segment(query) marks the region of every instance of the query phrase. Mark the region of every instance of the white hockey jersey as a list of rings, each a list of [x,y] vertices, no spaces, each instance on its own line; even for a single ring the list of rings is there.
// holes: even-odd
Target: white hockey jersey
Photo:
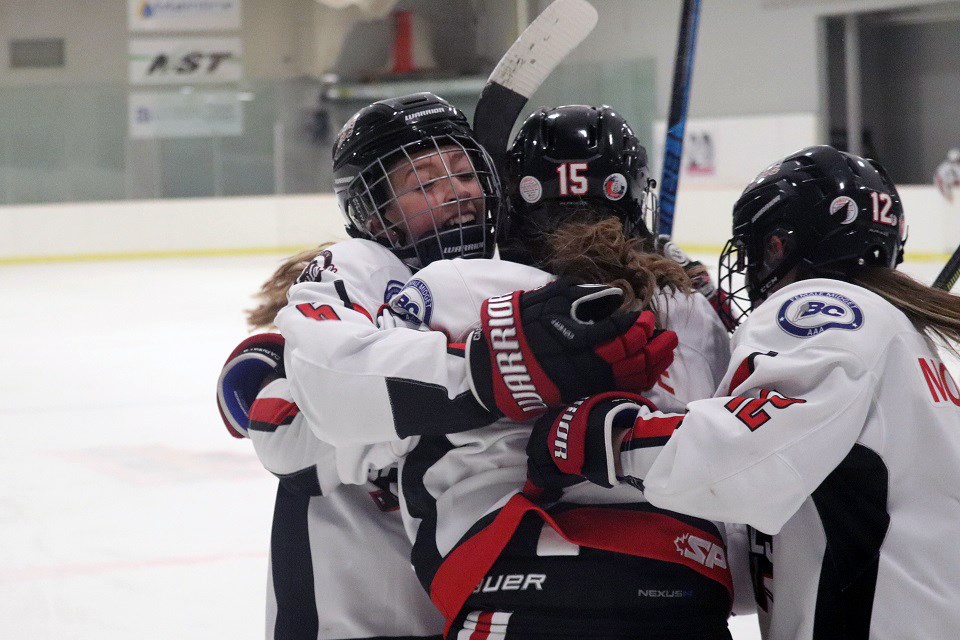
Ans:
[[[404,530],[396,496],[396,468],[373,469],[391,463],[401,451],[394,449],[400,442],[385,444],[380,454],[375,446],[362,448],[370,468],[369,479],[357,477],[358,471],[337,462],[337,450],[315,438],[291,399],[286,378],[272,381],[261,391],[251,409],[250,437],[264,466],[280,478],[272,528],[267,600],[266,633],[267,640],[340,640],[405,637],[439,639],[443,627],[442,618],[422,588],[410,565],[411,546]],[[338,469],[357,483],[343,486]],[[352,462],[361,451],[347,457]]]
[[[767,640],[960,638],[960,553],[952,546],[960,524],[960,390],[931,343],[892,305],[866,289],[834,280],[814,279],[788,285],[759,306],[736,333],[732,361],[715,398],[690,403],[679,427],[671,436],[670,418],[639,420],[622,457],[623,471],[633,481],[642,480],[647,500],[660,507],[707,518],[744,522],[754,527],[752,557],[755,588]]]
[[[406,521],[414,546],[414,564],[424,584],[429,585],[441,563],[475,526],[517,494],[526,481],[527,460],[526,448],[531,426],[502,419],[490,426],[421,439],[401,464],[401,495],[405,508]],[[462,342],[478,324],[481,303],[487,298],[520,289],[533,289],[553,280],[554,276],[535,268],[499,260],[454,260],[433,263],[419,272],[395,297],[391,306],[408,321],[447,335],[451,343]],[[670,295],[661,293],[655,304],[667,327],[677,331],[680,343],[673,364],[650,394],[656,403],[670,410],[678,410],[695,398],[709,397],[717,385],[729,358],[729,337],[707,300],[699,295]],[[637,493],[628,486],[607,490],[583,482],[565,491],[563,502],[587,505],[637,503]]]
[[[466,363],[461,349],[448,349],[447,337],[439,332],[413,331],[403,328],[380,330],[373,320],[381,306],[397,294],[410,277],[410,270],[386,248],[370,241],[355,239],[336,244],[325,252],[326,261],[315,269],[314,280],[297,284],[289,290],[287,306],[278,314],[275,322],[286,341],[284,361],[293,397],[319,438],[336,446],[380,443],[415,435],[443,433],[490,424],[495,418],[474,399],[469,389]]]
[[[272,532],[267,614],[267,640],[303,639],[334,640],[405,637],[438,638],[442,631],[442,618],[427,597],[410,566],[411,545],[403,527],[396,496],[395,463],[412,442],[393,438],[383,443],[347,444],[337,449],[316,437],[293,398],[289,380],[284,377],[266,385],[251,408],[249,436],[264,467],[280,478]],[[310,305],[297,311],[310,329],[339,324],[320,320],[345,316],[361,329],[375,328],[369,318],[410,277],[410,270],[380,245],[361,240],[351,240],[329,247],[309,268],[312,288],[318,292]]]

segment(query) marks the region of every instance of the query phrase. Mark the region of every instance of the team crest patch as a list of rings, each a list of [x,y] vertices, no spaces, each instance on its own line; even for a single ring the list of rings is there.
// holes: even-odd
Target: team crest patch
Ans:
[[[433,301],[433,295],[428,285],[422,280],[415,278],[407,283],[399,293],[390,300],[390,308],[396,315],[405,321],[415,324],[429,324],[432,313]]]
[[[520,180],[519,187],[519,191],[522,198],[528,203],[536,203],[541,199],[543,191],[542,186],[539,180],[532,176],[525,176]]]
[[[404,283],[397,280],[389,280],[384,293],[384,303],[388,303],[404,288]]]
[[[608,200],[617,201],[623,198],[627,190],[627,182],[625,177],[619,173],[610,174],[604,181],[603,186],[603,193]]]
[[[844,296],[830,292],[809,292],[792,297],[783,304],[778,312],[777,321],[782,330],[792,335],[803,338],[815,336],[829,329],[857,330],[864,324],[863,312],[855,302]]]
[[[831,216],[835,214],[839,211],[844,211],[844,217],[839,223],[846,225],[856,221],[858,210],[856,203],[849,196],[839,196],[831,202],[829,209]]]

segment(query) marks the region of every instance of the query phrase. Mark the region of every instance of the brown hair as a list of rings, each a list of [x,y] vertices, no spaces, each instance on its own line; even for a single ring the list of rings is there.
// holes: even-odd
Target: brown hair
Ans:
[[[247,311],[247,323],[250,330],[274,328],[274,319],[279,311],[287,304],[286,296],[287,292],[309,263],[323,250],[334,243],[328,242],[315,247],[295,254],[285,259],[268,280],[263,283],[254,298],[258,303],[256,307]]]
[[[940,342],[953,353],[957,355],[957,345],[960,341],[960,296],[922,284],[906,274],[886,267],[869,266],[858,270],[851,277],[852,282],[879,295],[905,314],[919,331]]]
[[[577,220],[563,222],[555,229],[544,233],[539,241],[530,240],[541,246],[539,259],[536,265],[557,276],[567,276],[585,283],[601,283],[620,287],[625,292],[624,309],[652,309],[652,299],[660,288],[689,295],[693,291],[690,278],[680,264],[653,251],[650,240],[625,236],[621,220],[612,216],[604,216],[594,219],[579,220],[579,215]]]

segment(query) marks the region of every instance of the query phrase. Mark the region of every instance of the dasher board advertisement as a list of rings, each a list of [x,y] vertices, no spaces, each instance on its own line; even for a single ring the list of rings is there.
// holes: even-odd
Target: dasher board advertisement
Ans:
[[[237,91],[198,90],[189,92],[155,90],[155,91],[130,92],[128,106],[129,137],[134,139],[179,138],[238,136],[243,134],[243,104]]]
[[[137,38],[129,41],[128,73],[130,84],[143,85],[214,83],[239,82],[242,78],[242,47],[240,38],[195,37],[191,38]]]
[[[171,31],[195,31],[234,30],[239,29],[241,17],[241,0],[128,0],[128,26],[131,31],[158,32]]]

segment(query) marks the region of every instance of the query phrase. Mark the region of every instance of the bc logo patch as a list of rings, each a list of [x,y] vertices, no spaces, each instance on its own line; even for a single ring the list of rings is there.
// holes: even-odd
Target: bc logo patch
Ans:
[[[384,293],[384,303],[388,303],[404,288],[404,283],[397,280],[389,280]]]
[[[863,313],[859,306],[849,298],[832,292],[809,292],[792,297],[783,304],[778,312],[777,321],[782,330],[792,335],[803,338],[812,337],[830,329],[858,330],[863,324]]]
[[[398,316],[405,321],[417,324],[428,324],[432,315],[433,299],[432,293],[428,285],[420,279],[414,278],[407,283],[400,292],[390,300],[391,310]]]

